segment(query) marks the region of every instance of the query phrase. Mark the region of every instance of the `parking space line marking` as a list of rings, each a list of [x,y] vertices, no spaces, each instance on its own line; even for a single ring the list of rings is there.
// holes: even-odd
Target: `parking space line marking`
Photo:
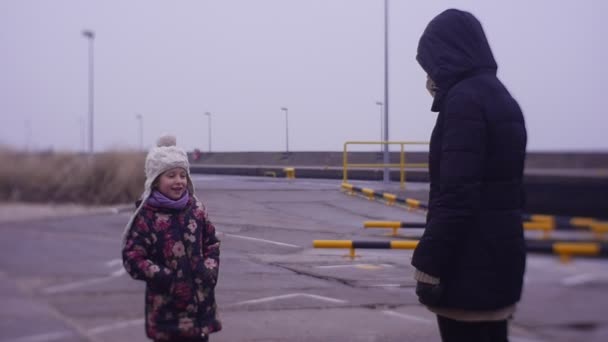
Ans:
[[[403,285],[399,284],[374,284],[372,285],[367,286],[369,287],[400,287]]]
[[[123,268],[120,269],[111,273],[110,277],[118,277],[124,275],[122,274],[126,274],[126,270]]]
[[[591,281],[597,280],[597,277],[591,274],[581,274],[573,276],[572,276],[565,278],[561,281],[562,285],[567,286],[572,286],[583,285],[586,283],[593,282]]]
[[[118,259],[113,259],[105,263],[106,266],[108,267],[112,267],[118,265],[122,265],[122,259],[120,259],[116,258]]]
[[[515,342],[540,342],[540,340],[533,339],[521,337],[509,337],[509,340]]]
[[[53,341],[62,340],[68,337],[74,336],[74,333],[67,331],[61,331],[57,332],[54,332],[42,334],[27,336],[9,340],[4,341],[6,342],[49,342]],[[130,320],[132,321],[120,322],[99,326],[88,330],[87,333],[91,335],[97,335],[102,334],[106,332],[113,331],[134,326],[143,326],[145,322],[143,319]]]
[[[428,324],[435,322],[434,321],[427,319],[407,314],[401,313],[394,311],[390,310],[381,311],[387,315],[401,318],[413,321],[415,321]]]
[[[70,283],[52,286],[46,288],[41,291],[45,294],[53,294],[65,292],[79,288],[104,282],[121,276],[127,272],[122,268],[118,270],[113,272],[109,276],[105,277],[101,277],[83,280]]]
[[[250,237],[246,236],[238,235],[233,234],[223,233],[223,235],[231,237],[260,242],[263,242],[277,245],[287,247],[295,248],[299,248],[301,247],[296,245],[285,243],[263,239]]]
[[[279,300],[292,298],[299,297],[306,297],[329,302],[341,304],[348,302],[345,300],[338,299],[316,295],[303,293],[293,293],[291,294],[282,295],[276,296],[266,297],[257,299],[249,300],[238,302],[234,304],[228,305],[231,306],[245,305],[252,304],[256,304],[274,301]]]
[[[378,265],[370,264],[342,264],[340,265],[323,265],[315,266],[315,268],[325,269],[342,268],[355,268],[368,269],[387,268],[391,268],[395,267],[389,264],[376,264]]]
[[[60,340],[73,335],[73,333],[66,331],[60,331],[58,332],[54,332],[42,334],[27,336],[9,340],[4,340],[7,342],[43,342]]]
[[[75,282],[47,287],[41,291],[45,294],[53,294],[60,293],[79,288],[104,282],[111,279],[115,278],[115,276],[107,276],[109,277],[94,278]]]
[[[108,331],[113,331],[119,329],[125,328],[138,325],[142,325],[145,323],[144,319],[135,319],[137,320],[133,320],[124,322],[120,322],[97,327],[88,330],[88,333],[94,335],[101,334]]]

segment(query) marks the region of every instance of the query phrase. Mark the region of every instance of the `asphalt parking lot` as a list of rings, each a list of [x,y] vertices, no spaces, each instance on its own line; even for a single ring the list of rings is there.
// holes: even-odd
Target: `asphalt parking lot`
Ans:
[[[410,264],[411,250],[357,250],[358,257],[352,260],[346,257],[348,250],[312,249],[312,241],[316,239],[389,240],[388,231],[362,228],[365,220],[424,221],[424,214],[340,193],[338,180],[260,178],[233,176],[194,176],[198,196],[205,204],[222,240],[220,278],[216,292],[224,330],[212,336],[211,341],[439,341],[434,315],[418,304],[414,291],[413,270]],[[131,279],[123,270],[120,260],[120,236],[130,213],[123,211],[29,220],[0,224],[0,328],[0,342],[74,341],[146,341],[143,325],[143,283]],[[524,296],[512,323],[511,341],[608,341],[608,260],[576,259],[563,265],[556,256],[531,255],[528,259]],[[427,184],[412,184],[408,190],[413,196],[426,192]],[[378,183],[359,182],[372,187]]]

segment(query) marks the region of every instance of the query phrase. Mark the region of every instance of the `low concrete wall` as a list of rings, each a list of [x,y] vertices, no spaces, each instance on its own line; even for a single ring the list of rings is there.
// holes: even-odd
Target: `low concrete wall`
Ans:
[[[292,165],[305,166],[343,166],[343,152],[337,152],[214,152],[212,153],[202,153],[199,161],[192,161],[197,164],[216,165],[283,165],[288,166]],[[608,152],[531,152],[527,153],[526,168],[534,168],[597,169],[608,169]],[[350,163],[382,163],[382,154],[378,152],[349,152],[348,159]],[[413,163],[425,163],[428,159],[428,152],[406,152],[406,162]],[[399,152],[390,152],[390,159],[392,163],[399,163]]]
[[[569,216],[589,216],[608,219],[608,154],[599,153],[529,153],[527,161],[527,167],[524,181],[527,198],[526,210],[531,213],[540,213]],[[284,176],[283,167],[296,167],[296,178],[315,178],[342,179],[342,152],[294,152],[290,153],[270,152],[205,153],[200,161],[192,161],[192,173],[233,175],[264,176],[270,170],[280,177]],[[382,180],[382,171],[378,169],[350,169],[348,173],[348,180]],[[382,163],[382,155],[378,152],[349,152],[349,163]],[[429,182],[427,170],[407,170],[406,179],[410,182]],[[408,153],[407,162],[418,163],[426,163],[427,153]],[[399,172],[393,169],[390,174],[392,180],[399,181]],[[392,153],[391,158],[394,163],[398,162],[398,153]]]

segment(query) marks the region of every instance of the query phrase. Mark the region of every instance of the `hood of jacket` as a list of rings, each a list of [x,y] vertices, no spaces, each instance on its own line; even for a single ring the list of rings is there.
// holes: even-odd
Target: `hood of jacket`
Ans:
[[[440,104],[448,90],[455,84],[464,79],[480,72],[491,72],[496,73],[497,65],[481,24],[471,13],[454,9],[449,9],[436,16],[426,27],[419,41],[416,59],[424,70],[434,82],[437,88],[432,110],[439,111]]]

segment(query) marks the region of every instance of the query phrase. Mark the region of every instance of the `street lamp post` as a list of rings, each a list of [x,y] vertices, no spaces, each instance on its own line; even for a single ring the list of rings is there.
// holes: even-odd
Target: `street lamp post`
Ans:
[[[212,135],[211,120],[211,114],[210,112],[206,112],[204,115],[208,117],[208,140],[209,152],[213,151],[212,150],[212,140],[211,133]]]
[[[84,154],[86,151],[86,135],[85,131],[86,129],[86,125],[84,116],[79,116],[79,120],[78,125],[79,123],[80,136],[80,140],[81,150]]]
[[[384,65],[385,72],[384,83],[384,140],[389,141],[389,67],[389,0],[385,0],[384,5],[384,14],[385,18],[384,23],[384,46],[385,50],[384,52],[385,56]],[[390,180],[388,165],[389,161],[389,145],[384,143],[384,151],[383,162],[385,165],[383,175],[383,183],[388,184]]]
[[[88,100],[89,114],[89,153],[93,155],[94,147],[94,45],[95,33],[90,30],[84,30],[82,33],[84,37],[88,39],[89,43],[89,96]]]
[[[32,130],[31,123],[29,119],[26,119],[24,122],[25,142],[24,147],[25,145],[25,151],[28,153],[31,147],[31,142]]]
[[[136,119],[138,120],[139,124],[139,147],[141,151],[144,151],[143,136],[143,116],[140,114],[136,114]]]
[[[383,102],[379,101],[377,101],[376,104],[377,105],[380,107],[380,140],[381,142],[384,141],[383,136],[384,135],[383,132],[384,128],[383,127],[383,114],[384,116],[383,107]],[[383,144],[380,144],[380,152],[384,151],[383,150]]]
[[[281,110],[285,112],[285,119],[286,143],[286,152],[289,153],[289,144],[288,125],[288,108],[286,107],[281,107]]]

